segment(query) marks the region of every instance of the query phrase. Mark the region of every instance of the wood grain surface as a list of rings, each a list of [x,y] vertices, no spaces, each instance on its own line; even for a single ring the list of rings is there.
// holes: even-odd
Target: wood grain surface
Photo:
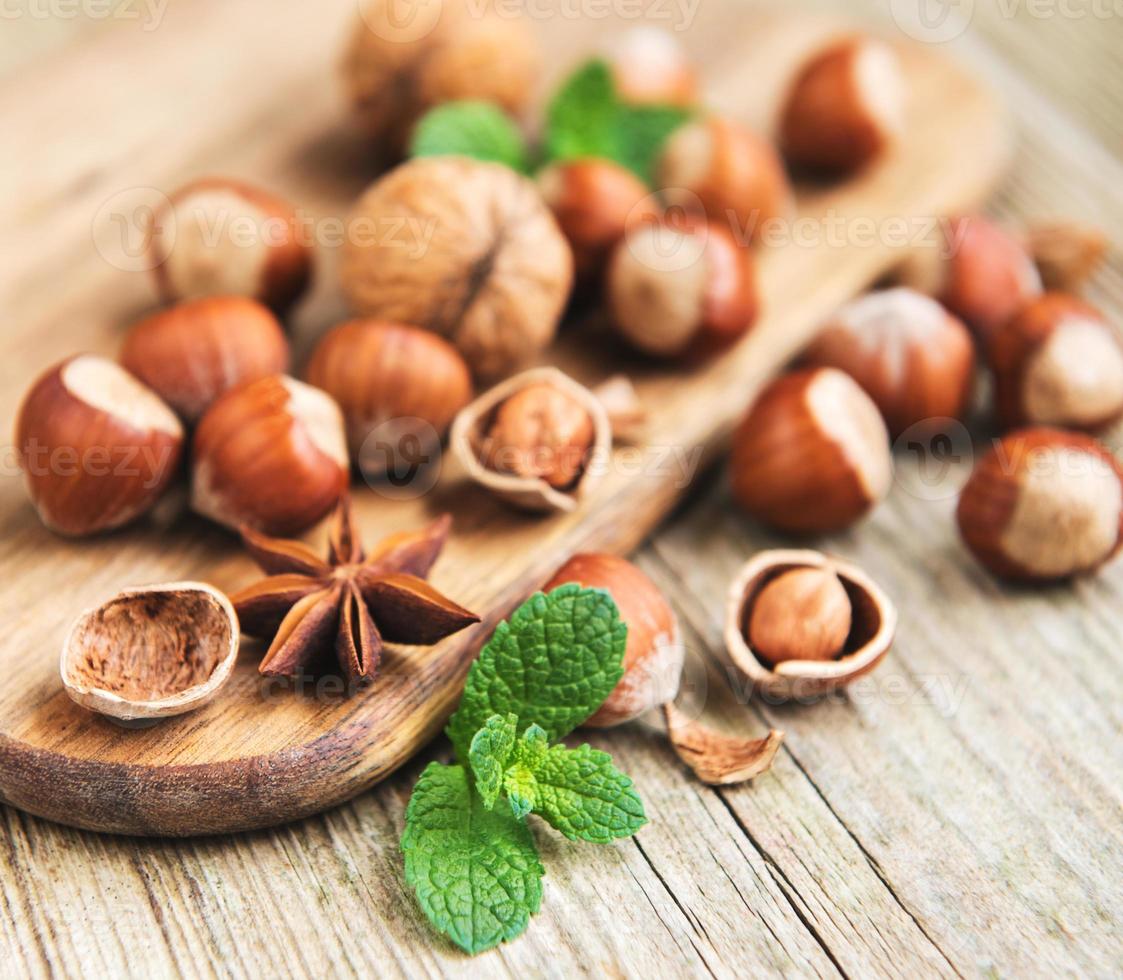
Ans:
[[[909,452],[899,455],[897,481],[888,501],[859,529],[816,542],[862,565],[894,595],[902,616],[899,640],[868,686],[811,707],[779,708],[746,699],[719,650],[725,583],[741,560],[758,549],[786,542],[732,512],[719,467],[696,481],[697,490],[637,558],[674,599],[689,636],[688,696],[705,699],[708,719],[749,735],[771,723],[789,733],[772,772],[745,787],[707,789],[687,776],[659,734],[640,725],[592,736],[635,778],[653,821],[634,839],[606,849],[568,843],[545,828],[535,828],[547,869],[543,909],[517,941],[471,961],[431,934],[403,881],[397,839],[411,786],[428,757],[447,757],[443,739],[377,788],[325,814],[273,830],[196,840],[138,841],[68,829],[0,808],[0,976],[1116,976],[1123,972],[1123,562],[1079,585],[1045,591],[1007,590],[988,579],[963,551],[953,529],[953,489],[970,465],[967,451],[940,480]],[[1005,95],[1020,133],[1011,175],[992,204],[995,215],[1011,221],[1065,215],[1123,228],[1123,110],[1119,108],[1121,23],[1096,17],[1030,16],[1029,4],[976,4],[971,30],[943,46]],[[36,316],[36,296],[80,295],[79,284],[38,269],[34,280],[5,276],[5,358],[0,358],[6,409],[26,380],[11,366],[11,352],[57,324]],[[23,259],[19,236],[33,236],[37,220],[71,228],[70,260],[87,229],[66,212],[74,199],[89,215],[82,182],[59,181],[37,198],[0,197],[0,206],[27,219],[13,232],[10,218],[0,243],[6,258]],[[1117,250],[1088,293],[1117,321],[1123,316],[1123,263]],[[890,1],[809,0],[806,6],[860,14],[891,33]],[[82,317],[104,350],[116,337],[119,311],[86,310],[75,298],[68,311]],[[50,64],[8,77],[3,118],[20,103],[11,79],[48,81]],[[685,35],[698,52],[720,51],[706,32]],[[122,310],[148,302],[143,287],[120,298]],[[29,511],[2,524],[5,541],[31,517]],[[113,160],[112,166],[134,167],[133,153]],[[984,419],[971,426],[978,440],[988,435]],[[566,42],[565,22],[548,26]]]
[[[786,363],[830,312],[881,274],[897,257],[892,234],[902,243],[932,232],[933,217],[978,204],[991,190],[1007,155],[1005,120],[991,94],[935,49],[907,42],[899,47],[910,93],[907,124],[912,137],[876,168],[847,183],[802,188],[788,240],[763,250],[759,264],[764,316],[737,349],[704,364],[656,368],[627,357],[598,321],[566,334],[546,357],[591,384],[620,369],[632,376],[651,414],[645,443],[621,450],[608,464],[604,481],[575,514],[548,519],[518,515],[468,483],[449,455],[434,489],[404,501],[364,488],[354,494],[361,531],[372,544],[387,533],[420,525],[446,509],[455,515],[454,535],[433,578],[445,593],[483,615],[484,623],[432,648],[390,651],[372,688],[347,699],[327,684],[297,688],[257,676],[260,645],[247,643],[231,680],[208,706],[144,731],[126,731],[70,702],[48,657],[27,658],[26,650],[58,650],[68,619],[126,586],[188,578],[208,581],[229,593],[258,577],[232,537],[187,514],[154,527],[151,522],[95,541],[63,542],[37,524],[16,478],[0,487],[0,522],[11,528],[0,553],[7,567],[21,569],[19,585],[0,598],[0,618],[16,625],[0,648],[0,663],[14,679],[0,691],[0,798],[30,812],[84,828],[137,834],[182,835],[252,829],[301,817],[349,799],[401,765],[434,736],[456,703],[468,665],[493,626],[577,549],[631,550],[665,515],[741,414],[759,384]],[[713,103],[764,125],[803,53],[831,28],[805,16],[725,13],[727,70],[706,65]],[[195,169],[228,173],[232,157],[259,138],[261,158],[279,162],[266,183],[321,214],[345,215],[355,193],[350,175],[301,154],[310,122],[339,124],[335,116],[302,99],[302,109],[230,146],[209,146]],[[171,7],[162,28],[129,49],[129,64],[173,61],[192,48],[203,57],[216,30],[235,37],[246,8],[204,3]],[[304,85],[333,94],[338,38],[321,26],[333,8],[281,4],[271,18],[272,47],[309,46]],[[86,318],[68,319],[51,297],[59,326],[29,342],[13,331],[7,370],[26,378],[93,340]],[[112,267],[98,248],[73,270],[93,266],[88,290],[75,299],[104,316],[133,274]],[[247,99],[222,99],[219,115],[276,111],[292,72],[285,70],[268,99],[251,83]],[[310,331],[330,325],[337,306],[329,254],[321,263],[322,301],[301,311]],[[240,72],[247,82],[275,69],[274,56],[247,50]],[[148,134],[149,121],[139,114],[113,135],[135,146]],[[79,173],[104,147],[77,142],[70,166]],[[50,88],[21,106],[27,128],[53,95]],[[183,175],[147,167],[144,178],[172,191]],[[571,67],[571,53],[551,39],[547,49],[556,71]],[[56,83],[75,88],[77,60],[64,55]],[[164,73],[177,92],[194,88],[194,77]],[[61,604],[50,584],[62,577],[74,581]],[[969,139],[976,150],[968,167],[954,149]],[[91,39],[88,49],[120,45],[118,35]],[[585,50],[594,51],[598,38],[585,24]],[[762,53],[745,59],[749,37]],[[129,322],[126,316],[108,328],[113,335]],[[94,220],[95,241],[106,230]]]

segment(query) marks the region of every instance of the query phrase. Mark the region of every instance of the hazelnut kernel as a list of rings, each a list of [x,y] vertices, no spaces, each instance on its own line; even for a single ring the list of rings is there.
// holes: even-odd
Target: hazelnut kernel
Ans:
[[[784,572],[765,586],[750,607],[746,636],[754,651],[772,665],[791,660],[832,660],[842,651],[851,628],[851,601],[837,574],[825,568],[807,567]]]

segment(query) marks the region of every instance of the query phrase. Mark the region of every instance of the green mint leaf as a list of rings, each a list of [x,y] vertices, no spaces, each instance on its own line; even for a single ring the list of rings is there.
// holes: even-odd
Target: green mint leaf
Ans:
[[[521,820],[535,810],[537,799],[537,783],[532,768],[522,763],[517,763],[506,771],[504,776],[503,787],[507,795],[513,815]]]
[[[617,110],[615,88],[610,68],[605,61],[593,60],[584,65],[568,78],[552,99],[547,109],[545,143],[546,156],[552,160],[564,160],[588,157],[604,157],[615,160],[617,142],[614,130]]]
[[[503,786],[505,769],[515,743],[517,717],[511,713],[505,716],[492,715],[472,739],[469,751],[469,760],[478,791],[487,809],[492,809]]]
[[[558,740],[584,721],[602,704],[623,675],[622,663],[627,630],[609,593],[567,583],[548,594],[536,593],[517,610],[508,621],[500,624],[469,672],[461,702],[447,729],[459,759],[468,760],[472,738],[493,714],[517,714],[519,727],[538,724],[550,740]]]
[[[617,161],[631,170],[647,183],[652,183],[655,177],[654,168],[664,145],[669,136],[691,116],[690,110],[672,106],[643,105],[639,106],[620,106],[618,110],[615,131],[617,135]]]
[[[494,104],[482,101],[465,100],[445,103],[436,107],[425,114],[415,128],[410,150],[412,156],[457,155],[501,163],[525,174],[529,170],[528,151],[523,137],[515,123]]]
[[[632,835],[646,823],[643,805],[629,777],[615,768],[609,755],[585,745],[573,750],[559,745],[551,748],[534,772],[535,788],[534,811],[567,837],[601,843]]]
[[[532,770],[538,766],[548,750],[548,735],[538,724],[531,724],[514,745],[512,756],[514,762],[526,765]]]
[[[502,807],[490,811],[472,789],[465,768],[432,763],[422,773],[406,811],[406,826],[401,841],[407,882],[415,889],[419,901],[430,922],[468,953],[476,954],[521,934],[541,904],[543,871],[529,827]]]

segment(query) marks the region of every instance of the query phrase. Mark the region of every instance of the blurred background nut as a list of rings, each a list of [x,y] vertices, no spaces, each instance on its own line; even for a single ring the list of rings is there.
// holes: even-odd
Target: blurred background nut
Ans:
[[[794,205],[791,188],[779,157],[771,144],[741,124],[720,116],[710,116],[681,125],[668,139],[657,164],[656,183],[668,205],[691,211],[701,210],[714,223],[726,229],[741,243],[759,240],[767,221],[791,215]]]
[[[738,245],[726,229],[698,218],[686,218],[678,227],[666,222],[648,222],[634,229],[617,245],[609,266],[607,286],[609,307],[615,327],[634,347],[648,354],[667,358],[710,354],[738,340],[754,323],[759,312],[755,263],[750,249]]]
[[[192,507],[199,513],[235,530],[245,525],[271,535],[292,536],[312,526],[331,509],[347,489],[350,471],[342,413],[330,396],[316,388],[285,376],[272,376],[244,384],[225,393],[207,410],[194,434],[192,460]]]
[[[360,315],[424,327],[451,339],[477,376],[491,378],[509,373],[545,348],[553,338],[573,282],[573,258],[569,246],[533,183],[505,166],[455,157],[418,158],[396,168],[373,185],[358,202],[350,221],[409,230],[410,241],[389,235],[349,236],[343,252],[340,281],[353,309]]]
[[[344,79],[354,109],[365,129],[393,156],[405,152],[415,123],[427,110],[445,101],[471,99],[491,102],[517,115],[536,94],[541,58],[537,38],[524,16],[513,16],[509,8],[500,12],[493,0],[443,0],[431,3],[402,4],[396,0],[361,0],[361,13],[343,62]]]
[[[1070,221],[1057,221],[1029,227],[1025,237],[1025,244],[1037,268],[1046,289],[1071,293],[1080,289],[1099,269],[1107,257],[1110,247],[1109,239],[1100,229]]]
[[[994,374],[996,412],[1003,428],[1035,424],[1094,430],[1106,427],[1123,415],[1123,348],[1116,334],[1096,308],[1064,293],[1049,293],[1031,300],[1022,310],[992,335],[988,353]]]
[[[446,341],[433,333],[414,327],[361,318],[343,323],[328,332],[316,347],[307,369],[307,380],[333,397],[343,411],[351,456],[365,473],[371,473],[371,465],[384,465],[383,461],[359,458],[366,439],[380,426],[397,423],[393,435],[397,441],[412,436],[428,443],[433,437],[443,438],[456,414],[472,400],[472,381],[463,357]],[[426,458],[440,447],[426,444],[418,448]]]
[[[885,43],[871,38],[849,38],[836,42],[810,59],[801,70],[788,95],[781,117],[781,148],[786,159],[797,168],[845,175],[862,168],[878,158],[903,133],[907,86],[896,53]]]
[[[603,589],[611,595],[628,630],[627,643],[623,660],[624,676],[603,704],[584,724],[591,727],[610,727],[633,720],[651,709],[673,701],[680,684],[684,654],[677,617],[658,587],[638,567],[623,559],[609,554],[578,554],[564,564],[543,588],[546,593],[564,584],[574,582],[586,588]]]
[[[697,101],[697,80],[694,68],[678,40],[670,32],[649,26],[642,26],[630,29],[615,37],[607,47],[606,58],[611,68],[618,96],[624,101],[636,104],[691,106]]]
[[[169,205],[155,212],[148,237],[148,248],[160,294],[167,302],[218,295],[236,295],[254,298],[282,314],[305,292],[312,276],[313,254],[311,243],[302,240],[295,209],[287,201],[246,183],[224,178],[208,178],[189,184],[170,196]]]
[[[261,303],[242,297],[213,297],[181,303],[138,322],[125,338],[120,358],[122,365],[160,395],[186,422],[194,423],[220,394],[243,382],[288,370],[289,344],[276,317]]]
[[[59,533],[78,536],[116,528],[133,520],[153,506],[175,476],[182,449],[183,429],[174,412],[152,391],[111,360],[83,354],[60,363],[44,374],[25,396],[17,415],[15,439],[28,492],[44,524]]]
[[[771,383],[761,394],[734,435],[731,464],[733,497],[751,516],[780,529],[800,533],[823,532],[845,528],[859,519],[886,496],[890,487],[892,468],[887,429],[875,405],[851,377],[833,368],[817,368],[788,374]]]
[[[893,439],[914,425],[926,424],[934,428],[942,420],[963,418],[973,389],[975,358],[972,338],[963,324],[935,301],[904,287],[869,294],[844,306],[823,328],[806,352],[805,360],[809,365],[839,368],[855,379],[878,406]]]
[[[1111,452],[1090,436],[1037,426],[1008,434],[979,461],[961,493],[956,517],[963,540],[979,562],[994,574],[1011,580],[1048,581],[1091,572],[1114,556],[1123,541],[1123,472]]]

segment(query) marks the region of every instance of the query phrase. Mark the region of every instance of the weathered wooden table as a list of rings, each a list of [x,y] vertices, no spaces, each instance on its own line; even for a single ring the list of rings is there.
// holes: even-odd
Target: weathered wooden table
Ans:
[[[637,559],[675,599],[692,653],[688,682],[715,722],[749,734],[773,725],[788,733],[776,767],[750,785],[714,791],[689,778],[658,732],[639,726],[593,736],[636,779],[652,821],[636,838],[612,847],[576,846],[545,830],[537,835],[548,871],[543,909],[522,939],[472,961],[432,934],[403,882],[397,842],[410,789],[426,758],[448,754],[444,743],[350,805],[281,829],[221,839],[148,841],[83,834],[0,808],[0,976],[446,974],[579,975],[1119,975],[1123,969],[1118,920],[1123,911],[1123,658],[1120,641],[1123,562],[1074,587],[1022,592],[996,586],[963,552],[954,530],[950,489],[968,466],[965,452],[946,474],[904,452],[891,498],[864,526],[820,543],[862,565],[892,593],[901,608],[899,639],[886,663],[867,681],[817,705],[781,708],[746,698],[719,651],[725,583],[748,553],[780,542],[732,512],[722,471],[707,474],[686,506],[643,548]],[[1010,219],[1065,215],[1094,220],[1116,234],[1123,225],[1123,22],[1109,4],[977,4],[969,29],[946,44],[1001,90],[1015,111],[1020,133],[1015,168],[993,206]],[[0,120],[50,75],[53,59],[118,57],[141,22],[44,21],[28,11],[0,33]],[[58,207],[29,213],[19,193],[32,181],[19,147],[8,146],[3,159],[5,228],[0,239],[5,307],[27,310],[29,292],[56,287],[65,270],[44,268],[34,250],[69,226],[59,215],[98,173],[58,188]],[[106,104],[84,133],[61,133],[44,117],[43,143],[79,139],[112,141],[117,106]],[[1090,297],[1117,316],[1123,313],[1123,265],[1117,257],[1095,282]],[[177,149],[170,130],[129,152],[163,158]],[[3,372],[5,410],[26,381]],[[894,31],[887,1],[862,12]],[[7,325],[0,350],[22,341],[18,325]],[[224,139],[222,105],[215,105],[216,139]],[[822,0],[823,9],[857,6]]]

